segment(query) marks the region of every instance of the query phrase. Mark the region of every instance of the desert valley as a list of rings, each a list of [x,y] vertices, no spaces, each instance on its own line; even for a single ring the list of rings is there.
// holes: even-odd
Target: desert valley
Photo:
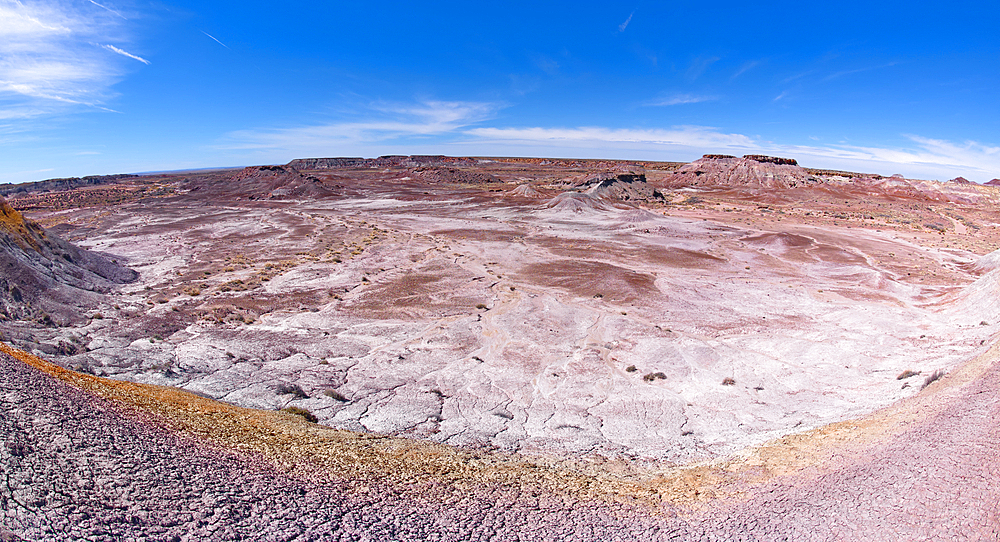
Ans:
[[[434,156],[299,159],[283,165],[156,174],[74,178],[2,186],[0,317],[4,448],[0,446],[0,540],[58,540],[63,532],[87,540],[811,540],[994,539],[1000,532],[1000,470],[996,466],[1000,249],[1000,187],[805,168],[789,157],[708,155],[692,163]]]

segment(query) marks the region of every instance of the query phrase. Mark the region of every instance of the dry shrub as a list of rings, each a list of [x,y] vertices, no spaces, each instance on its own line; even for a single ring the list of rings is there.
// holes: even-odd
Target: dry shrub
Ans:
[[[924,383],[922,384],[921,389],[923,389],[930,385],[930,384],[943,377],[946,373],[944,370],[940,369],[935,371],[925,379]]]
[[[297,415],[303,417],[307,421],[311,423],[317,423],[318,418],[314,415],[308,410],[304,408],[292,406],[281,409],[281,411],[290,414]]]
[[[278,385],[276,391],[278,395],[292,394],[296,396],[296,398],[308,398],[308,396],[304,390],[300,386],[293,384],[283,384]]]

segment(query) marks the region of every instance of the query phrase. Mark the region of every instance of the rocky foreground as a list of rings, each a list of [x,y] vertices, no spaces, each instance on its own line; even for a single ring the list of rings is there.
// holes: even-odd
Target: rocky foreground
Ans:
[[[424,464],[417,475],[408,460],[427,461],[428,449],[373,449],[362,438],[322,441],[310,451],[282,445],[282,435],[299,444],[311,425],[289,418],[275,425],[273,413],[238,409],[174,391],[170,401],[154,387],[129,385],[68,372],[6,346],[0,357],[0,433],[4,440],[0,460],[0,539],[7,540],[816,540],[993,540],[1000,535],[1000,469],[997,450],[1000,374],[997,348],[930,386],[919,396],[873,416],[770,444],[737,462],[700,467],[655,478],[594,477],[537,464],[511,477],[512,459],[464,456],[458,451],[440,450],[436,474]],[[238,434],[239,445],[225,439],[230,414],[259,429]],[[357,469],[339,459],[340,473],[325,463],[323,450],[334,456],[353,451]],[[447,466],[458,457],[469,467]],[[154,403],[155,413],[140,407]]]

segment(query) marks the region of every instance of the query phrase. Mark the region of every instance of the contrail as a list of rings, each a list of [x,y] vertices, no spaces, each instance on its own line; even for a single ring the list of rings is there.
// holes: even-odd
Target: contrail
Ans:
[[[229,47],[213,36],[204,31],[200,31],[204,34],[224,47],[228,49],[230,49]]]

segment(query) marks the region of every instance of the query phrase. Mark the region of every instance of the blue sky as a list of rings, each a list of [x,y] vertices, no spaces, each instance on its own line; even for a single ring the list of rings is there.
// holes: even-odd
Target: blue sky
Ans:
[[[318,2],[71,0],[0,0],[0,183],[68,176],[286,162],[296,157],[404,154],[589,157],[690,161],[707,152],[772,154],[794,157],[803,165],[945,180],[960,175],[980,183],[1000,176],[1000,41],[996,33],[999,2],[775,2],[762,7],[749,2],[435,2]]]

